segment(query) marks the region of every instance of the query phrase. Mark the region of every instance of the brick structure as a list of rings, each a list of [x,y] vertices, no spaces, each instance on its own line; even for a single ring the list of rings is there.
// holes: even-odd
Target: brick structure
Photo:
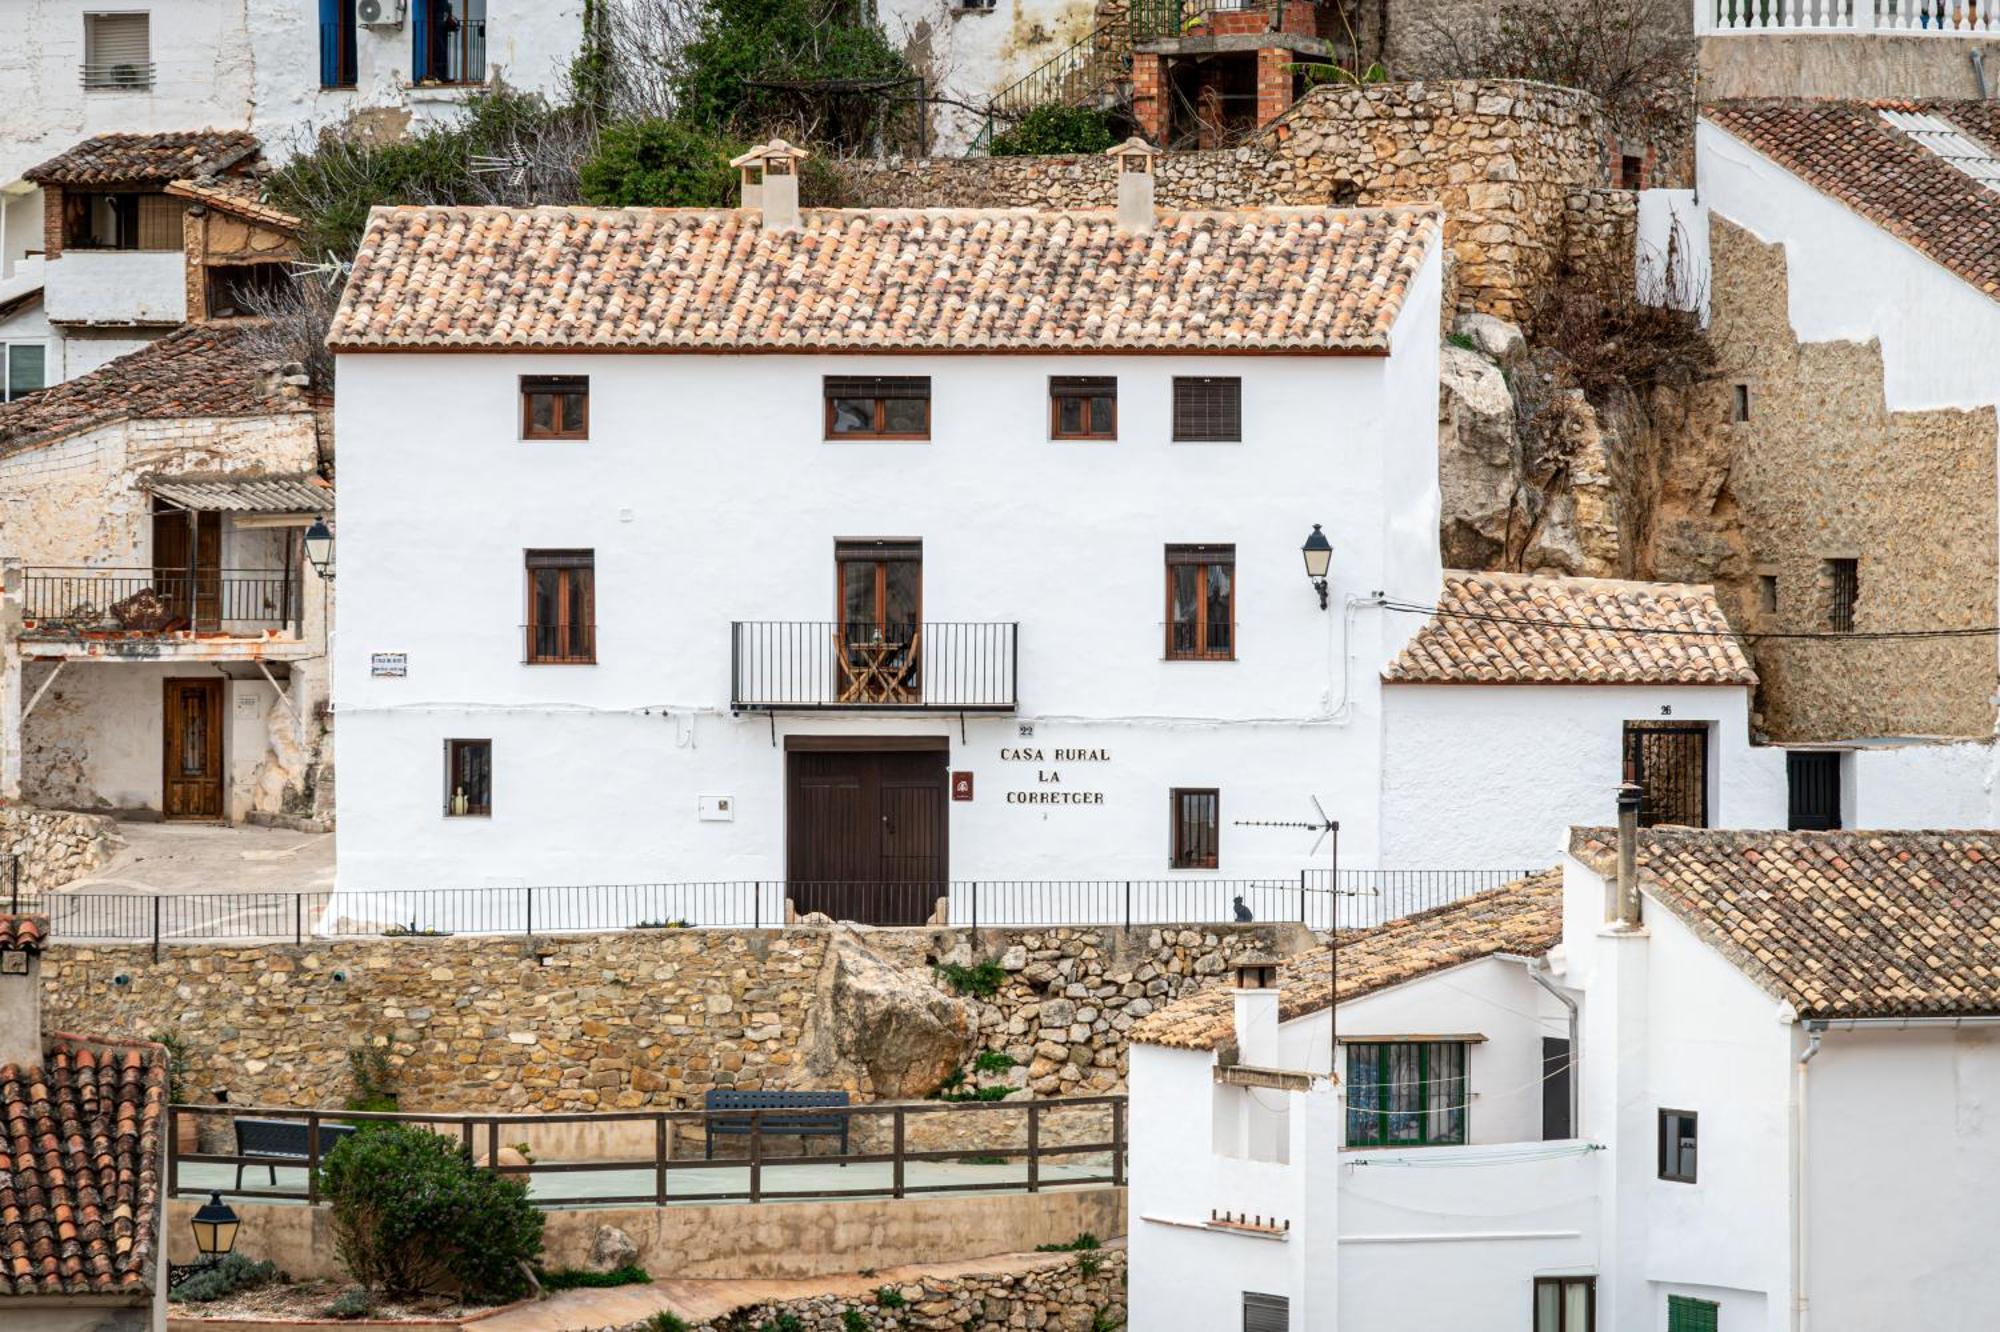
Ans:
[[[1296,64],[1332,62],[1337,58],[1333,38],[1339,24],[1332,8],[1304,0],[1267,0],[1244,8],[1202,10],[1187,18],[1179,7],[1157,18],[1152,34],[1136,28],[1132,52],[1133,116],[1141,133],[1155,143],[1206,150],[1229,146],[1283,115],[1294,103],[1302,84]]]

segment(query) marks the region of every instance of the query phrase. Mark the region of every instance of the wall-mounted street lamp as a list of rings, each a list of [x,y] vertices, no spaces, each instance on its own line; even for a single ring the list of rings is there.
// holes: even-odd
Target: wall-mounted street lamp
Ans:
[[[1314,524],[1310,534],[1303,544],[1302,553],[1307,575],[1317,593],[1322,611],[1329,607],[1329,594],[1328,577],[1332,553],[1331,544],[1322,531],[1320,524]]]
[[[219,1192],[212,1192],[210,1200],[199,1208],[190,1219],[197,1248],[203,1263],[211,1263],[219,1260],[233,1250],[240,1224],[239,1216],[222,1200]]]
[[[304,539],[305,556],[322,579],[329,580],[333,579],[334,545],[334,536],[322,517],[316,519],[306,532]]]

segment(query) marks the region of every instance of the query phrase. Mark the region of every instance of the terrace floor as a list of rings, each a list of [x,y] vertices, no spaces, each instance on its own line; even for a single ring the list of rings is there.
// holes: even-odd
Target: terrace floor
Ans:
[[[329,833],[308,833],[256,826],[120,820],[117,830],[125,845],[107,865],[62,887],[61,891],[98,894],[285,893],[330,891],[334,885],[334,836]],[[273,923],[272,933],[290,932],[290,921]]]
[[[887,1162],[841,1165],[836,1157],[796,1164],[763,1166],[761,1188],[767,1201],[784,1201],[783,1194],[889,1197],[893,1194],[893,1166]],[[644,1206],[654,1197],[655,1178],[652,1168],[611,1168],[530,1174],[529,1196],[544,1207],[601,1206],[606,1199],[629,1198]],[[275,1166],[276,1184],[264,1166],[244,1167],[241,1190],[236,1189],[236,1166],[184,1161],[178,1166],[178,1196],[189,1197],[219,1189],[239,1201],[260,1202],[263,1193],[303,1193],[308,1185],[303,1167]],[[1026,1162],[983,1164],[953,1161],[910,1161],[904,1167],[906,1191],[947,1186],[955,1193],[1012,1193],[1026,1187]],[[679,1160],[667,1174],[668,1206],[749,1201],[748,1163],[717,1160],[712,1166],[687,1168]],[[1077,1156],[1042,1162],[1038,1182],[1045,1189],[1105,1181],[1111,1171],[1108,1157]],[[722,1199],[689,1195],[733,1195]],[[297,1201],[273,1198],[269,1202]]]

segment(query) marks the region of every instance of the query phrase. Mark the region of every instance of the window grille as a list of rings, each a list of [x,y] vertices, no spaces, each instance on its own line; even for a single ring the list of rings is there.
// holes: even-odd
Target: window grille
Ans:
[[[127,13],[84,14],[85,60],[81,70],[83,87],[88,90],[146,90],[152,86],[155,69],[150,57],[150,22],[149,13]]]
[[[1234,618],[1235,548],[1233,544],[1178,544],[1165,547],[1167,644],[1165,656],[1170,660],[1226,660],[1234,657]]]
[[[528,585],[528,619],[524,660],[532,664],[594,664],[594,550],[529,550],[525,557]]]
[[[1178,869],[1214,869],[1219,864],[1219,792],[1214,789],[1177,789],[1171,792],[1172,820],[1172,867]]]
[[[1704,723],[1626,722],[1624,730],[1624,780],[1641,788],[1640,826],[1678,825],[1693,827],[1707,827],[1708,797],[1708,726]]]
[[[1854,631],[1856,607],[1858,603],[1858,561],[1854,559],[1833,559],[1826,562],[1830,583],[1829,628],[1835,632],[1846,633]]]
[[[1172,437],[1175,442],[1237,442],[1241,440],[1241,379],[1234,378],[1177,377],[1173,381]]]

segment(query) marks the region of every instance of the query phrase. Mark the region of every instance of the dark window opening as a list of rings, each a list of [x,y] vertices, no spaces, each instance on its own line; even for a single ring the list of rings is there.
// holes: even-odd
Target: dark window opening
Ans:
[[[452,739],[446,741],[446,815],[450,817],[489,816],[491,812],[491,741],[484,739]]]
[[[1645,161],[1643,155],[1633,154],[1621,154],[1619,172],[1619,188],[1629,190],[1644,189],[1645,173]]]
[[[1348,1090],[1347,1147],[1457,1145],[1466,1143],[1467,1125],[1466,1043],[1454,1041],[1353,1042],[1346,1046]]]
[[[0,401],[14,401],[47,387],[47,345],[41,342],[0,343],[0,352],[4,352],[4,360],[0,360]]]
[[[1624,780],[1641,788],[1640,826],[1678,825],[1692,827],[1708,827],[1708,726],[1702,723],[1626,722],[1624,729]]]
[[[836,543],[838,614],[835,688],[838,701],[858,703],[913,703],[921,700],[922,604],[922,544],[915,541],[851,541]]]
[[[1719,1332],[1719,1303],[1684,1296],[1669,1295],[1667,1301],[1667,1332]]]
[[[413,70],[415,81],[442,84],[479,84],[486,80],[487,12],[486,0],[414,0],[412,19]]]
[[[1534,1281],[1534,1332],[1594,1332],[1594,1277],[1537,1277]]]
[[[928,377],[828,377],[823,380],[825,407],[825,432],[828,439],[926,440],[930,438],[930,381]]]
[[[161,251],[184,250],[183,220],[185,200],[157,192],[85,193],[65,190],[63,197],[63,248],[73,250],[91,249]]]
[[[1333,182],[1330,194],[1330,203],[1336,207],[1351,207],[1359,204],[1361,197],[1361,189],[1358,183],[1350,179],[1340,178]]]
[[[1052,436],[1057,439],[1116,439],[1116,379],[1108,377],[1058,377],[1051,378]]]
[[[1544,1141],[1564,1140],[1573,1136],[1571,1046],[1567,1038],[1543,1037],[1542,1042],[1543,1079],[1542,1084],[1542,1137]]]
[[[1787,752],[1788,806],[1788,828],[1794,830],[1832,830],[1842,828],[1841,809],[1840,753],[1836,751],[1794,751]]]
[[[1663,1109],[1658,1112],[1659,1178],[1665,1181],[1695,1183],[1697,1176],[1697,1115],[1693,1112]]]
[[[251,316],[257,313],[255,304],[264,304],[285,290],[290,280],[285,265],[278,262],[235,265],[214,265],[206,269],[207,316],[212,319]]]
[[[1763,574],[1758,576],[1758,607],[1761,614],[1768,615],[1775,615],[1778,609],[1778,579],[1776,574]]]
[[[1748,384],[1734,384],[1732,391],[1732,399],[1731,418],[1733,422],[1740,423],[1747,422],[1750,418],[1750,393]]]
[[[528,585],[528,613],[526,660],[532,664],[594,664],[594,552],[589,550],[529,550],[525,557]]]
[[[1166,548],[1167,660],[1228,660],[1234,657],[1234,548],[1233,544],[1212,545],[1171,545]]]
[[[1242,1332],[1289,1332],[1289,1297],[1245,1291],[1242,1296]]]
[[[1858,577],[1858,560],[1850,558],[1827,560],[1826,566],[1829,583],[1829,600],[1828,625],[1833,632],[1852,633],[1856,626],[1856,611],[1859,596]]]
[[[1172,439],[1176,442],[1241,442],[1241,379],[1231,378],[1176,377],[1173,382]]]
[[[587,376],[522,376],[520,382],[522,409],[522,433],[524,439],[584,439],[588,437],[589,380]]]
[[[1213,869],[1219,866],[1219,791],[1213,788],[1203,789],[1177,788],[1170,793],[1172,828],[1171,867],[1177,869]]]
[[[320,83],[325,88],[350,88],[356,85],[358,76],[356,12],[356,0],[320,0],[319,9],[320,43]]]

